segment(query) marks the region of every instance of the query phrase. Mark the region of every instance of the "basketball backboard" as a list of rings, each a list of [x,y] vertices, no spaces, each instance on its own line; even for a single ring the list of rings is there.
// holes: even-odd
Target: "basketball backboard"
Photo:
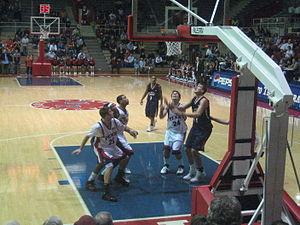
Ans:
[[[154,1],[148,0],[132,0],[132,18],[128,20],[129,28],[129,35],[131,31],[133,37],[145,37],[145,39],[149,38],[149,40],[156,39],[160,39],[168,41],[167,39],[173,37],[175,38],[178,34],[177,26],[182,25],[203,25],[199,21],[181,9],[176,5],[169,0]],[[183,5],[190,8],[196,15],[205,13],[203,18],[208,20],[214,8],[215,0],[211,2],[207,0],[181,0],[177,2],[179,2]],[[217,10],[215,21],[221,19],[222,15],[220,15],[221,9]],[[199,37],[198,35],[197,40],[205,39],[205,37]],[[175,40],[169,40],[172,41],[177,41]]]
[[[31,19],[30,23],[31,25],[31,34],[43,35],[43,38],[47,38],[49,34],[56,35],[60,34],[60,18],[58,17],[37,16],[32,16]]]

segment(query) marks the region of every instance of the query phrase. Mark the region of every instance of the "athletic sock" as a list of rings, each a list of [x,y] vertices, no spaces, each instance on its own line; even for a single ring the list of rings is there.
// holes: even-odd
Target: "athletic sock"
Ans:
[[[179,161],[178,159],[178,166],[182,166],[183,168],[184,163],[183,165],[183,160],[182,157]]]
[[[169,163],[168,162],[169,160],[167,158],[163,157],[163,161],[164,165],[168,165]]]
[[[97,175],[96,173],[92,172],[88,179],[88,181],[94,181],[96,179]]]

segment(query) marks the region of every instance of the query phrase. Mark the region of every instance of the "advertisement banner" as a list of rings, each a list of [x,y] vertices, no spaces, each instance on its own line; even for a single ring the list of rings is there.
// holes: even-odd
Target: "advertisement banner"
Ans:
[[[224,91],[228,92],[232,91],[231,90],[232,83],[231,78],[236,75],[239,74],[233,71],[215,71],[212,76],[211,85],[211,87]],[[300,111],[300,82],[293,82],[289,84],[289,85],[294,96],[293,99],[294,99],[294,103],[291,108],[295,109]],[[268,89],[260,82],[258,82],[258,89],[257,91],[258,95],[258,99],[261,101],[268,102]]]

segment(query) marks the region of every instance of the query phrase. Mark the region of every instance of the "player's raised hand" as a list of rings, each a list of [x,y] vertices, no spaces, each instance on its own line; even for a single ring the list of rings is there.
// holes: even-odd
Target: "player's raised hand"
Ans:
[[[164,98],[164,102],[166,106],[170,109],[172,109],[174,107],[172,103],[168,101],[168,100],[165,96]]]
[[[80,155],[79,154],[81,153],[81,149],[79,148],[77,149],[73,151],[72,150],[72,154]]]
[[[164,96],[163,99],[164,104],[166,105],[170,104],[169,103],[168,99]]]

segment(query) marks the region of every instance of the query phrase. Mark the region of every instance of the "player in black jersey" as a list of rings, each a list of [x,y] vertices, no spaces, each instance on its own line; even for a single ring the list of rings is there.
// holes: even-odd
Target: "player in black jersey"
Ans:
[[[161,105],[163,101],[162,98],[162,91],[161,87],[156,81],[156,77],[154,76],[152,76],[151,81],[147,86],[147,87],[141,99],[140,103],[142,106],[144,98],[147,96],[147,101],[145,109],[146,118],[147,116],[150,120],[150,125],[148,129],[146,130],[149,132],[153,131],[155,126],[155,118],[156,118],[158,114],[158,110],[159,102],[159,100]]]
[[[182,110],[175,109],[173,110],[176,114],[185,116],[193,118],[193,124],[186,141],[186,152],[190,168],[189,173],[182,179],[189,180],[192,182],[198,182],[202,178],[206,176],[199,151],[204,151],[204,147],[206,142],[211,135],[213,124],[212,126],[211,119],[227,126],[228,122],[215,118],[211,117],[210,112],[210,108],[209,101],[204,95],[207,90],[206,85],[198,83],[194,90],[195,95],[191,101],[181,107],[185,109],[192,107],[192,113],[185,112]]]

